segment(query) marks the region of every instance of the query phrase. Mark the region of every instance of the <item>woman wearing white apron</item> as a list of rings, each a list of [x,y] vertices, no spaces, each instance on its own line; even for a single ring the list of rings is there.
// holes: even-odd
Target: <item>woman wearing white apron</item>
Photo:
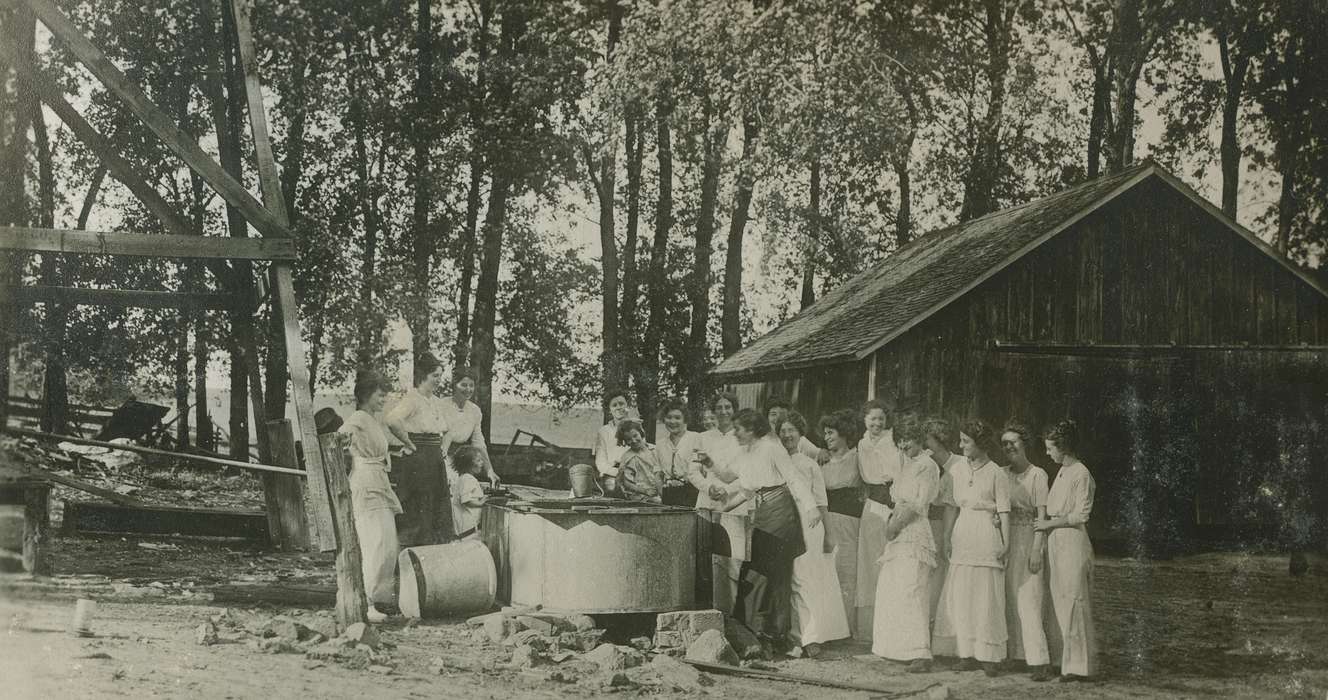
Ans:
[[[937,564],[932,573],[930,584],[930,616],[934,623],[949,563],[948,554],[950,536],[958,511],[953,505],[953,491],[952,474],[955,467],[964,461],[963,455],[957,454],[958,433],[950,422],[938,417],[930,417],[923,422],[924,444],[932,458],[939,466],[939,487],[938,492],[929,510],[928,517],[937,549]]]
[[[819,655],[822,643],[849,637],[849,627],[831,550],[826,544],[824,523],[828,512],[824,479],[819,466],[799,448],[808,428],[805,420],[798,412],[788,411],[777,431],[782,444],[789,453],[794,465],[810,485],[813,497],[822,517],[822,522],[810,527],[803,521],[803,533],[806,549],[793,563],[792,596],[793,621],[790,635],[806,656],[813,658]]]
[[[1032,431],[1022,423],[1008,422],[1001,437],[1002,446],[1011,463],[1004,469],[1009,480],[1011,511],[1011,542],[1006,564],[1006,617],[1009,636],[1008,650],[1010,659],[1023,659],[1031,671],[1031,679],[1038,682],[1051,680],[1050,658],[1043,614],[1045,599],[1046,584],[1041,572],[1045,549],[1045,535],[1034,531],[1034,522],[1045,519],[1048,478],[1044,470],[1030,462],[1028,454],[1033,436]]]
[[[861,432],[857,415],[853,411],[841,410],[822,417],[820,424],[830,459],[821,467],[827,492],[828,514],[826,525],[826,538],[835,552],[835,565],[846,612],[852,632],[855,622],[855,610],[857,605],[858,553],[858,541],[863,510],[863,490],[856,446]]]
[[[960,671],[981,669],[989,676],[999,675],[997,664],[1006,658],[1005,580],[1004,565],[1010,539],[1008,480],[1005,474],[988,456],[1000,448],[996,432],[980,420],[964,424],[959,441],[968,462],[956,466],[952,476],[955,505],[960,509],[951,537],[950,565],[934,627],[934,652],[942,655],[954,654],[961,659]]]
[[[914,415],[904,415],[895,425],[894,436],[906,461],[891,487],[894,506],[885,530],[887,540],[877,585],[872,653],[891,660],[909,663],[909,672],[924,672],[930,670],[932,654],[930,647],[930,602],[929,583],[936,564],[936,548],[927,515],[939,487],[938,467],[923,447],[922,425]]]
[[[887,542],[885,531],[893,506],[890,487],[900,472],[902,460],[893,431],[889,426],[889,409],[883,401],[872,399],[865,404],[862,411],[866,431],[857,446],[860,473],[864,483],[866,499],[860,525],[857,555],[858,566],[854,624],[855,638],[864,641],[872,641],[874,626],[877,579]]]
[[[366,371],[357,376],[354,392],[358,409],[344,422],[339,431],[350,435],[351,470],[349,477],[352,502],[352,511],[361,552],[363,584],[370,605],[367,615],[371,622],[383,621],[387,616],[378,610],[377,605],[392,603],[394,598],[394,572],[399,546],[395,517],[402,512],[401,504],[390,484],[388,474],[391,470],[387,435],[374,415],[382,411],[390,386],[384,378],[376,372]]]
[[[1080,441],[1079,429],[1073,420],[1064,420],[1051,428],[1044,437],[1047,454],[1061,467],[1047,497],[1047,519],[1035,523],[1035,530],[1048,533],[1048,562],[1052,600],[1063,643],[1061,659],[1061,681],[1078,681],[1097,674],[1096,645],[1092,608],[1093,549],[1086,528],[1092,509],[1095,492],[1095,483],[1088,469],[1077,457]]]
[[[738,399],[730,394],[721,394],[711,402],[708,413],[714,416],[715,426],[700,434],[688,467],[687,480],[697,491],[695,509],[700,510],[725,511],[723,500],[716,502],[712,497],[712,487],[717,490],[734,481],[738,477],[729,467],[739,449],[732,419],[738,409]],[[717,609],[730,614],[734,609],[739,577],[743,562],[741,558],[713,554],[711,564],[714,584],[712,605]],[[744,512],[744,507],[738,507],[735,512]]]

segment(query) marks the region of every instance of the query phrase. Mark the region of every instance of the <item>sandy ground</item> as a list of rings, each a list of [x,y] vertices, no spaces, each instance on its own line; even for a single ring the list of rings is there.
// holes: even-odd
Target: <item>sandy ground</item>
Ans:
[[[595,694],[742,697],[882,697],[875,694],[716,676],[714,685],[684,693],[646,687],[610,689],[584,684],[561,684],[503,667],[490,671],[437,670],[434,660],[441,656],[471,664],[505,659],[501,650],[455,619],[411,625],[398,618],[381,627],[391,658],[391,673],[349,669],[334,662],[315,662],[297,654],[267,654],[239,642],[200,647],[194,640],[194,629],[230,604],[215,599],[213,591],[280,586],[325,592],[330,569],[326,558],[265,553],[232,544],[176,542],[157,550],[119,539],[63,538],[56,544],[56,570],[72,573],[40,585],[0,580],[0,695],[6,698],[159,697],[248,698],[273,696],[499,698],[581,697]],[[779,661],[781,671],[867,684],[902,692],[945,683],[953,697],[1169,698],[1174,697],[1328,697],[1328,558],[1311,558],[1312,572],[1296,579],[1287,574],[1286,558],[1214,553],[1164,563],[1100,558],[1094,595],[1105,676],[1093,684],[1034,684],[1021,672],[987,680],[981,673],[946,670],[916,677],[852,644],[831,644],[823,658]],[[86,594],[99,600],[93,638],[77,638],[66,633],[77,596]],[[269,606],[261,611],[272,616],[289,609]]]

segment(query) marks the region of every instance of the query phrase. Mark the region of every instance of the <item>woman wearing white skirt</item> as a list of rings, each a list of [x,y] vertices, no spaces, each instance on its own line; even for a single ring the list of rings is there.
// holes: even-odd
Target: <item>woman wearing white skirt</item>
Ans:
[[[368,619],[375,623],[387,618],[376,606],[392,603],[394,598],[394,576],[399,546],[395,517],[402,512],[402,506],[389,481],[388,474],[391,470],[387,436],[374,414],[382,411],[390,385],[376,372],[367,371],[359,373],[354,390],[358,409],[347,419],[339,430],[350,435],[351,469],[349,479],[353,517],[361,553],[363,585],[369,602]]]
[[[1039,682],[1051,680],[1050,657],[1043,613],[1046,594],[1046,583],[1041,572],[1045,549],[1045,535],[1035,532],[1033,526],[1036,521],[1045,519],[1049,477],[1043,469],[1031,463],[1028,453],[1032,446],[1033,432],[1022,423],[1012,421],[1006,424],[1001,437],[1001,444],[1011,464],[1004,468],[1009,482],[1011,509],[1011,542],[1006,564],[1006,616],[1009,635],[1008,651],[1010,659],[1023,659],[1030,670],[1032,680]]]
[[[779,440],[789,453],[795,467],[809,484],[816,505],[822,516],[822,522],[809,527],[806,521],[802,522],[806,551],[793,563],[792,594],[793,623],[790,635],[806,656],[813,658],[819,655],[821,643],[849,637],[849,628],[833,557],[833,550],[826,543],[824,522],[828,513],[825,483],[819,466],[799,449],[807,429],[806,420],[798,412],[791,411],[784,415],[778,430]]]
[[[934,651],[939,654],[952,653],[961,659],[961,670],[983,669],[987,676],[999,675],[997,664],[1006,658],[1005,582],[1004,565],[1010,539],[1008,480],[1002,470],[988,458],[1000,447],[995,431],[980,421],[971,421],[964,425],[959,442],[968,462],[956,466],[952,476],[955,506],[960,509],[951,537],[950,565],[937,613],[934,631]]]
[[[939,465],[939,488],[929,510],[928,516],[937,550],[937,563],[932,572],[929,584],[930,594],[930,617],[934,624],[948,566],[949,539],[958,510],[953,505],[953,472],[956,466],[964,462],[963,456],[954,452],[957,448],[958,433],[951,422],[939,417],[930,417],[923,422],[924,444],[933,461]]]
[[[857,556],[858,566],[854,629],[856,638],[862,641],[871,641],[873,637],[877,580],[887,542],[885,528],[892,511],[891,485],[899,476],[902,460],[890,422],[890,408],[883,402],[873,398],[863,406],[862,415],[866,430],[857,446],[860,474],[863,480],[866,499],[860,525]]]
[[[930,602],[929,585],[932,571],[936,565],[936,548],[927,514],[939,487],[938,466],[923,449],[923,433],[920,421],[912,415],[904,415],[895,425],[894,436],[905,462],[890,489],[894,506],[885,529],[887,543],[882,556],[876,592],[872,653],[891,660],[909,663],[909,672],[930,671]]]
[[[861,632],[855,629],[855,612],[857,604],[858,546],[861,519],[864,511],[863,488],[855,446],[861,433],[857,416],[853,411],[841,410],[822,417],[820,425],[830,459],[821,467],[827,492],[828,514],[826,524],[826,539],[835,553],[835,567],[851,632],[856,634]]]
[[[1087,467],[1080,462],[1076,454],[1079,448],[1079,431],[1074,421],[1064,419],[1044,435],[1047,454],[1061,467],[1047,497],[1047,519],[1034,524],[1037,531],[1048,533],[1048,562],[1052,600],[1063,643],[1061,658],[1061,681],[1079,681],[1096,674],[1097,666],[1091,595],[1093,572],[1093,551],[1086,527],[1093,506],[1095,483]]]

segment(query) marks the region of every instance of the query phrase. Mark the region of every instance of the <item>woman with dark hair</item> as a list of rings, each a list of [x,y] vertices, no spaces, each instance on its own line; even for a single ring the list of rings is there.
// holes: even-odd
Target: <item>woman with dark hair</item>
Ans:
[[[740,407],[736,395],[725,393],[714,398],[710,405],[717,422],[716,428],[701,434],[699,447],[689,467],[688,481],[699,490],[695,507],[699,509],[727,510],[723,502],[716,502],[712,495],[712,489],[718,491],[736,479],[736,474],[729,466],[738,448],[733,420]]]
[[[663,502],[668,505],[694,507],[699,492],[688,480],[690,465],[700,447],[700,434],[688,429],[686,405],[676,399],[664,403],[659,413],[667,434],[657,441],[654,447],[656,458],[665,476]]]
[[[950,535],[958,513],[958,509],[946,504],[953,504],[953,470],[965,460],[962,455],[955,452],[958,444],[958,433],[951,422],[939,417],[930,417],[923,422],[924,444],[932,458],[939,466],[939,487],[937,495],[933,500],[928,516],[937,550],[937,565],[933,571],[930,584],[931,597],[930,610],[931,617],[934,623],[949,562],[948,556]]]
[[[737,477],[733,483],[721,489],[728,494],[715,494],[717,501],[724,501],[730,510],[746,502],[751,502],[752,539],[750,560],[742,565],[739,575],[739,590],[734,614],[755,629],[759,626],[766,640],[778,651],[786,646],[791,620],[790,596],[794,560],[805,551],[801,524],[814,527],[820,523],[821,516],[810,490],[783,447],[765,438],[770,429],[766,417],[751,409],[743,409],[734,416],[734,431],[739,447],[730,465]],[[765,586],[760,585],[759,578],[764,578]]]
[[[414,361],[415,386],[387,413],[386,422],[392,433],[404,446],[391,474],[403,508],[397,523],[401,544],[405,546],[437,544],[451,540],[454,536],[449,485],[443,441],[449,430],[445,400],[435,395],[443,379],[442,365],[431,353],[423,353]]]
[[[1048,478],[1045,470],[1029,461],[1035,434],[1024,424],[1015,419],[1006,423],[1001,436],[1001,443],[1010,465],[1003,468],[1009,481],[1011,509],[1011,540],[1006,565],[1006,611],[1009,658],[1024,660],[1031,671],[1032,680],[1039,682],[1051,680],[1048,640],[1043,623],[1046,582],[1041,572],[1045,549],[1045,535],[1034,531],[1035,522],[1045,519]]]
[[[629,398],[625,390],[610,390],[604,398],[611,418],[598,430],[592,453],[595,459],[595,465],[600,476],[609,487],[609,491],[615,490],[616,481],[619,474],[620,462],[626,448],[618,443],[617,432],[618,425],[628,418],[630,405]]]
[[[858,566],[858,542],[863,506],[862,484],[856,448],[861,432],[857,415],[851,410],[841,410],[822,417],[819,423],[830,459],[821,467],[827,491],[828,511],[826,526],[826,539],[835,552],[835,564],[846,612],[855,637],[864,632],[856,627]]]
[[[646,442],[643,428],[639,422],[631,419],[626,419],[618,424],[616,436],[618,443],[626,449],[619,463],[618,491],[621,497],[631,500],[660,503],[663,489],[664,479],[663,471],[657,460],[654,447]]]
[[[864,404],[861,411],[865,432],[857,445],[858,461],[866,498],[860,524],[857,555],[858,568],[856,610],[857,639],[871,641],[874,628],[877,577],[887,542],[885,530],[893,505],[891,497],[891,485],[898,477],[904,461],[897,446],[890,420],[892,409],[887,403],[879,399],[872,399]]]
[[[1095,674],[1097,669],[1096,648],[1091,597],[1093,570],[1093,548],[1085,527],[1092,511],[1095,483],[1087,467],[1079,460],[1080,436],[1077,423],[1067,419],[1056,424],[1043,436],[1048,456],[1061,467],[1048,493],[1046,507],[1048,519],[1039,521],[1033,526],[1037,532],[1048,533],[1048,562],[1052,600],[1063,643],[1061,667],[1061,681],[1082,680]]]
[[[989,457],[999,449],[997,433],[984,422],[972,420],[964,424],[959,443],[968,461],[957,466],[952,476],[953,504],[959,511],[950,540],[949,568],[935,622],[934,652],[947,655],[952,653],[961,659],[961,670],[982,669],[989,676],[999,675],[997,664],[1005,659],[1007,636],[1005,613],[1004,566],[1010,540],[1010,502],[1006,475]]]
[[[491,484],[495,486],[499,485],[499,478],[493,467],[482,430],[483,411],[471,400],[475,393],[478,376],[472,369],[463,366],[454,368],[451,379],[451,398],[443,401],[444,418],[448,425],[448,439],[447,458],[448,466],[452,467],[456,452],[464,446],[470,446],[476,449],[482,458],[481,464]]]
[[[939,469],[923,447],[924,435],[921,422],[913,414],[904,414],[895,425],[893,436],[906,461],[891,485],[892,509],[884,532],[887,544],[882,555],[876,597],[872,654],[896,661],[909,663],[909,672],[929,671],[932,655],[930,645],[930,600],[929,585],[932,571],[936,565],[936,548],[927,514],[939,488]]]
[[[808,483],[822,522],[813,526],[803,522],[803,537],[806,551],[794,560],[791,584],[792,611],[794,616],[791,632],[792,641],[801,648],[806,656],[813,658],[819,655],[821,643],[849,637],[849,629],[831,549],[825,539],[824,523],[828,512],[824,478],[817,463],[799,449],[808,429],[805,419],[795,411],[789,411],[775,430],[781,443],[803,479]]]
[[[363,370],[358,374],[354,390],[357,409],[340,427],[338,431],[350,435],[349,452],[351,456],[350,483],[352,511],[360,548],[364,589],[370,606],[367,614],[369,621],[380,622],[387,616],[376,608],[381,604],[391,604],[394,598],[393,577],[399,546],[395,515],[402,513],[401,503],[392,488],[389,477],[392,467],[388,449],[387,436],[375,415],[382,411],[390,386],[380,373]]]

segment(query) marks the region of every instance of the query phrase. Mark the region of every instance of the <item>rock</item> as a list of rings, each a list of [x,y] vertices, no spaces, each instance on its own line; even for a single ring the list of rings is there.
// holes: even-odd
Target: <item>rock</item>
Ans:
[[[213,645],[219,643],[219,637],[215,625],[209,621],[198,626],[195,631],[195,640],[197,644],[207,646]]]
[[[374,664],[369,666],[368,671],[383,675],[388,675],[392,673],[394,669],[390,666]]]
[[[737,654],[727,640],[722,632],[715,630],[708,630],[700,635],[687,649],[686,658],[689,660],[715,664],[722,664],[734,666],[738,665],[739,659]]]
[[[698,688],[714,685],[714,680],[691,665],[686,664],[666,655],[660,655],[655,657],[648,666],[651,672],[659,678],[663,686],[682,692],[695,692]]]
[[[624,673],[620,672],[610,672],[605,674],[601,678],[601,686],[605,688],[612,688],[629,687],[636,684]]]
[[[642,658],[639,652],[633,649],[606,643],[583,655],[582,659],[596,664],[602,669],[608,671],[622,670],[640,665]]]
[[[519,645],[514,650],[509,665],[515,668],[531,668],[538,664],[540,659],[537,651],[532,647],[528,645]]]
[[[571,651],[558,651],[549,655],[548,659],[557,665],[575,657],[575,653]]]
[[[572,630],[578,632],[583,632],[592,630],[596,628],[596,622],[591,616],[583,614],[572,614],[562,618],[570,625]]]
[[[557,639],[560,648],[588,652],[593,650],[601,644],[605,629],[592,629],[575,632],[566,632],[559,635]]]
[[[707,610],[679,611],[659,614],[656,618],[656,632],[666,631],[682,633],[685,644],[689,644],[706,631],[713,629],[723,631],[726,619],[721,611],[711,609]]]
[[[331,612],[320,611],[302,616],[297,621],[316,635],[321,635],[324,639],[331,639],[337,637],[339,633],[336,618]]]
[[[363,644],[375,650],[380,645],[380,639],[376,630],[365,623],[353,623],[347,627],[340,637],[341,639],[353,642],[357,644]]]
[[[303,650],[298,649],[293,643],[285,639],[273,637],[274,638],[265,638],[258,640],[258,649],[266,653],[276,654],[281,653],[299,653]]]
[[[686,643],[683,637],[683,633],[676,631],[656,631],[654,638],[654,646],[660,648],[686,648]]]
[[[546,637],[536,630],[522,630],[504,640],[504,646],[530,646],[542,651],[548,649],[552,644],[552,640]]]
[[[494,643],[501,643],[510,636],[524,629],[514,618],[501,614],[497,616],[490,616],[483,624],[483,628],[489,640]]]
[[[277,616],[269,620],[261,629],[260,636],[265,637],[274,637],[292,643],[298,642],[302,639],[308,639],[312,633],[310,629],[285,616]]]
[[[651,650],[654,645],[652,640],[648,637],[637,637],[630,640],[630,645],[634,648],[640,651],[647,652]]]
[[[764,646],[756,635],[743,623],[733,618],[726,618],[724,622],[724,629],[723,634],[737,654],[740,659],[764,659],[767,655]]]
[[[531,616],[518,616],[514,620],[526,630],[536,632],[543,636],[555,636],[561,631],[558,626],[549,620]]]
[[[466,620],[467,625],[471,627],[482,627],[489,623],[487,622],[494,618],[500,618],[509,617],[509,614],[499,611],[473,616]]]

